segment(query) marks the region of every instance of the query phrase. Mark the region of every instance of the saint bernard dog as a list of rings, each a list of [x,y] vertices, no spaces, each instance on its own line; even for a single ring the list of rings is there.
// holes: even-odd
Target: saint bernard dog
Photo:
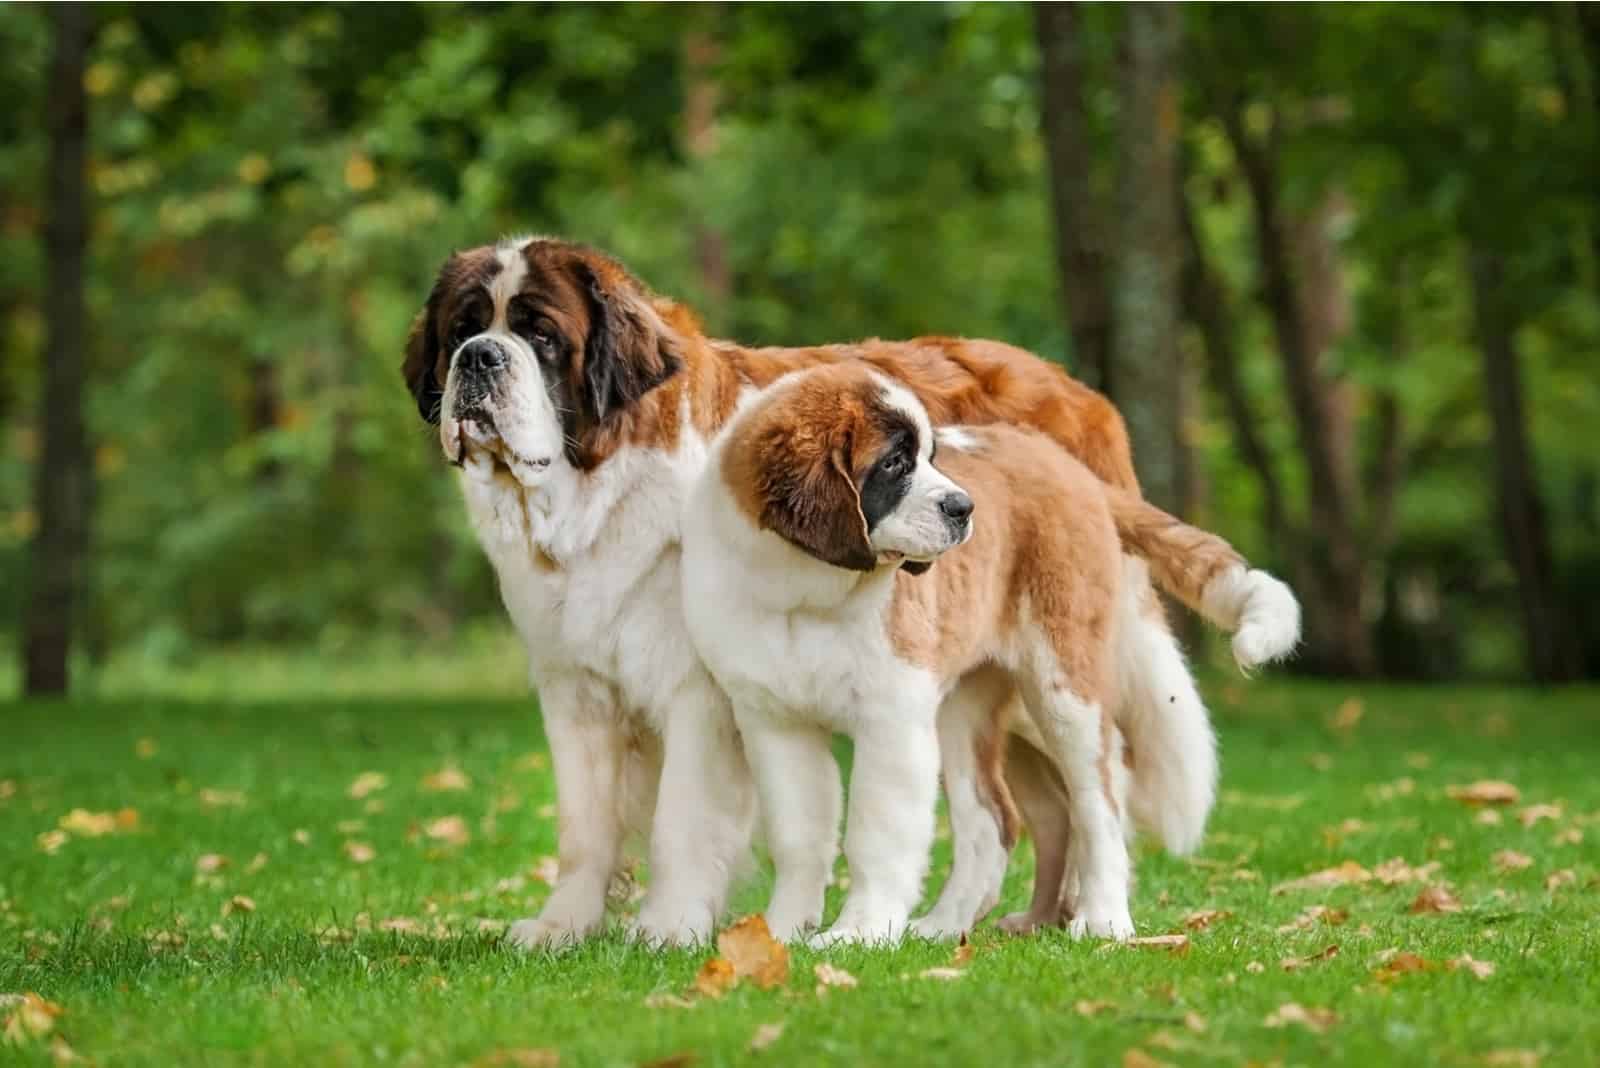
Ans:
[[[790,373],[821,365],[860,361],[912,391],[935,424],[1018,424],[1043,431],[1107,484],[1138,497],[1126,433],[1114,406],[1052,364],[998,342],[944,338],[799,348],[750,348],[707,337],[687,308],[652,294],[613,258],[558,238],[518,238],[457,253],[447,260],[408,335],[403,373],[422,417],[438,426],[444,457],[456,465],[471,524],[496,571],[504,603],[527,652],[556,775],[560,874],[540,916],[514,924],[509,940],[527,948],[577,941],[602,927],[608,886],[629,830],[648,832],[651,882],[635,932],[653,943],[684,943],[708,937],[723,907],[731,878],[747,859],[757,802],[727,698],[703,666],[686,632],[679,569],[681,516],[713,442],[743,397]],[[1137,636],[1123,645],[1116,671],[1125,682],[1115,716],[1133,756],[1129,802],[1134,818],[1176,849],[1196,844],[1213,800],[1216,766],[1208,718],[1182,656],[1152,596],[1142,596]],[[1233,554],[1211,552],[1205,535],[1167,516],[1140,513],[1129,522],[1115,515],[1127,587],[1148,594],[1150,580],[1233,634],[1234,656],[1245,668],[1285,655],[1298,639],[1298,609],[1286,589]]]

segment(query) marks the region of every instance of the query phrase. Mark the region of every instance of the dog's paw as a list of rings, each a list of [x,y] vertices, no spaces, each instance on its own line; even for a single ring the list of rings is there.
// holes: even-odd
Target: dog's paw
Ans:
[[[506,943],[518,949],[529,952],[546,951],[574,946],[585,939],[591,932],[580,925],[557,918],[542,917],[522,919],[512,925],[506,935]]]
[[[1030,911],[1019,911],[1005,916],[996,921],[997,928],[1008,934],[1020,936],[1031,935],[1043,928],[1060,925],[1057,917],[1041,917]]]
[[[1086,906],[1073,917],[1068,926],[1069,934],[1075,939],[1092,938],[1126,941],[1134,936],[1135,928],[1126,906]]]
[[[942,941],[953,940],[968,932],[972,925],[961,922],[950,915],[931,913],[910,922],[909,932],[916,937],[934,941]]]

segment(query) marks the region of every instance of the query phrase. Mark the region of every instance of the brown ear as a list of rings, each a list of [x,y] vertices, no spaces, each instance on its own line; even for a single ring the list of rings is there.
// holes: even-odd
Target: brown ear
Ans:
[[[779,452],[767,472],[766,500],[761,524],[826,563],[858,571],[874,571],[877,562],[868,539],[868,530],[858,491],[845,460],[849,448],[840,445],[805,470],[797,469],[795,454]]]
[[[407,335],[402,373],[416,402],[419,413],[427,423],[438,424],[444,386],[436,379],[435,368],[440,354],[436,319],[443,283],[442,277],[435,285],[423,309],[414,317]]]
[[[609,281],[587,263],[580,268],[580,275],[591,304],[591,324],[584,355],[583,381],[578,391],[583,413],[592,424],[598,426],[614,413],[628,408],[679,370],[683,363],[678,339],[654,311],[631,279],[623,275],[620,280]]]

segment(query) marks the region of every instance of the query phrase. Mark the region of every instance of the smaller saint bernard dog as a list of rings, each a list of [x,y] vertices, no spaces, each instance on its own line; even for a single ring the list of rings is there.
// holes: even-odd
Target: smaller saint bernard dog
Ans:
[[[819,943],[897,940],[911,925],[933,841],[942,739],[957,759],[944,762],[951,792],[974,790],[966,760],[1013,688],[1022,698],[1024,732],[1059,774],[1067,807],[1039,881],[1047,898],[1059,884],[1063,850],[1074,876],[1067,927],[1075,936],[1131,937],[1124,748],[1115,718],[1124,572],[1112,496],[1121,496],[1045,436],[1006,425],[933,428],[925,408],[907,389],[862,364],[841,364],[788,376],[749,402],[719,437],[684,512],[683,561],[686,619],[699,654],[730,699],[757,787],[777,878],[766,920],[778,939],[791,939],[819,924],[836,853],[842,790],[829,739],[841,731],[855,742],[844,846],[852,879],[843,909]],[[1056,901],[1011,925],[1055,921]],[[970,828],[956,823],[957,854],[970,846]],[[990,874],[997,892],[1004,854]],[[942,919],[965,928],[975,916]]]
[[[1249,566],[1222,541],[1142,504],[1123,422],[1110,402],[1043,359],[998,341],[943,337],[790,347],[754,347],[708,336],[688,307],[653,293],[623,265],[601,252],[559,238],[515,238],[455,253],[446,260],[407,337],[403,374],[421,417],[436,425],[444,458],[454,465],[471,524],[497,575],[503,601],[527,653],[556,777],[560,874],[540,914],[513,924],[508,940],[528,949],[580,941],[604,926],[607,886],[621,865],[629,832],[648,836],[651,882],[633,930],[651,943],[691,943],[710,937],[725,905],[731,877],[747,863],[758,801],[727,697],[706,669],[687,634],[683,611],[701,592],[680,582],[680,530],[686,502],[716,440],[743,403],[781,379],[819,366],[866,367],[907,389],[937,425],[1025,425],[1041,432],[1121,496],[1112,500],[1129,634],[1117,643],[1115,720],[1131,756],[1127,806],[1134,823],[1179,851],[1198,844],[1214,796],[1216,761],[1207,712],[1153,592],[1152,582],[1230,632],[1240,666],[1250,667],[1288,654],[1298,640],[1298,608],[1283,584]],[[952,820],[989,836],[957,857],[955,875],[922,929],[953,936],[994,903],[993,858],[1003,845],[1007,798],[997,756],[1009,747],[991,730],[987,749],[946,757],[973,765],[951,797]],[[995,721],[1004,699],[973,716]]]

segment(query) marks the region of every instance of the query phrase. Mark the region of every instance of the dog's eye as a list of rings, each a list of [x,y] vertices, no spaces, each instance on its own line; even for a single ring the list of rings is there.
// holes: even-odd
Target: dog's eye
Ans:
[[[904,453],[898,453],[885,460],[883,467],[884,473],[890,476],[897,476],[905,474],[910,469],[910,458]]]

